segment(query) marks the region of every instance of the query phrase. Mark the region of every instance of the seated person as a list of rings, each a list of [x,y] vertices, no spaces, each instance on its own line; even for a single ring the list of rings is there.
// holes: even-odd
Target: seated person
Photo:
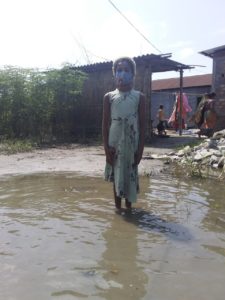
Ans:
[[[166,135],[166,130],[164,129],[168,126],[166,124],[167,122],[166,118],[165,120],[164,112],[163,107],[164,109],[163,105],[160,105],[158,111],[157,115],[158,121],[157,128],[159,136],[160,135],[164,135],[162,134]]]

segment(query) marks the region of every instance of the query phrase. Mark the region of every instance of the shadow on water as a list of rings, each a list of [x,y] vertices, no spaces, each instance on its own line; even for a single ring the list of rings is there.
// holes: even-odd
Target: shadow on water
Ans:
[[[125,221],[130,223],[136,226],[142,230],[149,232],[153,232],[161,233],[170,238],[175,240],[182,241],[189,241],[193,238],[190,232],[187,227],[186,227],[181,224],[173,222],[170,222],[146,210],[139,208],[141,209],[134,209],[130,210],[122,209],[121,211],[117,211],[117,214],[121,215],[121,216]]]

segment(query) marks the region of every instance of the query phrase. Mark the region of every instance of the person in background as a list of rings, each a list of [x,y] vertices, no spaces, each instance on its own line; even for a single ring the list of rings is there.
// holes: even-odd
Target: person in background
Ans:
[[[172,125],[176,131],[179,129],[180,110],[181,104],[180,93],[176,93],[176,98],[173,111],[170,118],[169,117],[168,123]],[[188,102],[188,98],[184,92],[182,95],[182,129],[185,129],[186,127],[186,123],[187,113],[192,111],[192,109],[189,104]]]
[[[104,149],[106,155],[105,180],[113,182],[113,186],[115,205],[117,209],[121,209],[121,201],[124,197],[127,210],[131,208],[133,203],[137,202],[137,194],[139,190],[138,165],[141,160],[144,148],[145,124],[145,96],[140,92],[133,89],[134,79],[136,72],[136,65],[133,59],[126,57],[121,57],[114,61],[112,69],[116,84],[116,89],[105,94],[103,102],[103,116],[102,129]]]
[[[204,104],[202,108],[202,114],[200,123],[200,129],[197,133],[199,136],[204,135],[208,137],[210,137],[213,135],[217,120],[217,115],[215,109],[215,103],[216,93],[212,92],[212,93],[207,94],[204,100]],[[202,125],[201,123],[202,121]]]
[[[203,124],[204,120],[204,108],[205,104],[207,101],[209,94],[204,94],[201,99],[199,103],[195,112],[190,119],[190,122],[194,122],[196,126],[200,129]]]
[[[158,124],[157,125],[158,135],[164,135],[162,134],[166,135],[166,129],[165,131],[166,125],[166,123],[167,121],[164,114],[164,109],[163,105],[160,105],[157,113]]]

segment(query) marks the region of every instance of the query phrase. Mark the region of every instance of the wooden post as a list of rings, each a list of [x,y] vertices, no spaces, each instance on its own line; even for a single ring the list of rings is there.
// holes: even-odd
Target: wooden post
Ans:
[[[183,101],[183,70],[181,67],[180,72],[180,92],[179,90],[180,98],[180,103],[179,118],[179,134],[181,137],[182,133],[182,117]]]
[[[152,137],[152,129],[151,110],[151,102],[152,78],[151,65],[147,65],[145,68],[144,81],[144,93],[146,97],[146,138],[147,142],[150,142]]]

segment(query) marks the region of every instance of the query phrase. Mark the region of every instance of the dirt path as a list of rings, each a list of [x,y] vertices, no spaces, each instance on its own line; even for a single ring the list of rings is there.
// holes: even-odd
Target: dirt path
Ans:
[[[104,150],[102,146],[82,146],[75,144],[67,146],[63,146],[55,148],[42,149],[33,151],[28,153],[20,153],[12,155],[0,155],[0,176],[36,173],[57,172],[75,172],[80,175],[89,176],[102,176],[104,171],[105,159]],[[153,154],[162,155],[170,152],[180,145],[184,145],[193,141],[196,141],[197,137],[172,135],[168,138],[153,138],[152,143],[144,148],[144,158],[141,162],[139,168],[140,175],[141,174],[160,172],[164,168],[163,161],[156,159],[146,159]]]

